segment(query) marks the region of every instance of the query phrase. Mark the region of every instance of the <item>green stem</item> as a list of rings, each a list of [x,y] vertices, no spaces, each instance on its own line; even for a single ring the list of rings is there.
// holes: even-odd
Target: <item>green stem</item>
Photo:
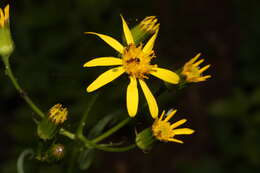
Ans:
[[[62,128],[59,130],[59,134],[67,137],[72,140],[75,140],[75,134],[68,131]]]
[[[74,167],[76,158],[78,154],[78,150],[75,146],[72,150],[69,161],[68,165],[69,164],[67,171],[67,173],[73,173],[74,171]],[[74,141],[74,145],[77,145],[75,143]]]
[[[84,113],[82,117],[78,127],[77,130],[77,136],[83,135],[83,130],[86,124],[86,121],[90,111],[91,110],[99,95],[99,93],[96,93],[95,96],[94,94],[90,100],[89,104],[88,104],[86,112]]]
[[[115,126],[110,129],[101,135],[91,141],[94,143],[97,143],[113,134],[114,133],[121,128],[131,120],[132,119],[128,117],[128,118],[125,119],[119,123]]]
[[[86,148],[94,148],[105,151],[110,152],[122,152],[130,150],[136,147],[136,145],[134,144],[124,147],[108,147],[103,144],[96,144],[91,141],[90,142],[91,142],[91,146],[89,146],[89,142],[86,138],[87,137],[81,136],[81,138],[80,138],[85,145]]]
[[[32,157],[34,154],[33,150],[31,149],[27,149],[23,151],[20,155],[17,161],[17,172],[20,173],[24,173],[24,161],[26,156],[28,156]]]
[[[34,112],[42,118],[46,115],[34,104],[34,103],[26,93],[20,86],[13,74],[9,61],[9,57],[7,55],[6,57],[2,57],[3,61],[5,65],[6,74],[10,79],[12,83],[20,95],[26,102],[31,108]]]
[[[97,149],[109,152],[123,152],[128,151],[135,148],[136,146],[136,144],[134,144],[124,147],[105,147],[98,145],[95,146],[96,149],[97,147]]]
[[[90,100],[89,104],[88,104],[86,112],[84,113],[82,117],[76,132],[76,137],[80,140],[84,142],[87,148],[93,148],[93,146],[94,144],[83,135],[83,130],[86,124],[86,121],[90,111],[91,110],[99,95],[99,93],[94,94]]]

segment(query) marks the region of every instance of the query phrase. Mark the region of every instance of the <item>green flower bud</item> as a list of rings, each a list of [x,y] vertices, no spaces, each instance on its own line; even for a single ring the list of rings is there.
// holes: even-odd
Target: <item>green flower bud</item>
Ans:
[[[14,44],[11,35],[10,31],[9,18],[9,5],[7,5],[4,10],[0,9],[0,55],[4,57],[7,57],[13,52],[14,48]]]
[[[65,148],[63,144],[52,144],[50,147],[48,143],[40,143],[39,147],[38,145],[38,150],[35,158],[40,161],[45,162],[51,163],[54,162],[61,160],[63,157],[64,159],[65,152]]]
[[[136,144],[137,146],[144,151],[148,151],[152,149],[153,146],[157,140],[154,138],[151,128],[148,128],[144,130],[136,135],[136,140],[135,138]]]
[[[138,44],[144,41],[157,31],[159,29],[159,25],[158,20],[155,16],[149,16],[144,19],[137,25],[131,29],[131,30],[135,43]]]
[[[159,26],[158,19],[154,16],[149,16],[144,19],[138,24],[132,28],[131,27],[131,31],[135,44],[137,45],[143,42],[147,39],[153,34],[155,34],[158,29],[159,31]],[[122,36],[123,43],[126,45],[126,42],[124,34]]]
[[[53,144],[47,152],[48,157],[48,161],[52,162],[53,161],[58,161],[62,159],[64,157],[65,153],[65,149],[64,145],[60,144],[54,144],[54,146]]]

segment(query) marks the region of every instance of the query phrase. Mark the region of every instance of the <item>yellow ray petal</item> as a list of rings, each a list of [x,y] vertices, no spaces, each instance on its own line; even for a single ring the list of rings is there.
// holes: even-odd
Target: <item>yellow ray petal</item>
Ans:
[[[9,18],[9,3],[5,8],[4,10],[5,14],[5,20],[6,22]]]
[[[154,46],[154,43],[158,34],[158,29],[155,33],[146,44],[143,49],[143,52],[147,53],[151,53],[149,52],[152,51]]]
[[[183,141],[177,139],[171,138],[167,140],[169,140],[169,141],[183,144]]]
[[[172,130],[174,131],[172,132],[176,135],[189,135],[195,132],[194,131],[194,130],[187,128],[181,128],[179,129]]]
[[[206,66],[200,69],[199,72],[202,73],[207,70],[210,66],[211,65],[206,65]]]
[[[143,80],[139,79],[139,82],[143,91],[148,104],[149,110],[151,114],[151,115],[153,118],[157,118],[158,114],[158,108],[157,103],[153,95],[150,90],[146,84]]]
[[[87,62],[82,66],[86,67],[102,66],[109,66],[118,65],[122,65],[122,59],[113,57],[98,57],[100,58],[96,58],[91,60]]]
[[[125,71],[122,66],[114,68],[113,68],[107,71],[102,74],[93,82],[87,87],[87,92],[91,92],[103,86],[117,78],[125,72]]]
[[[122,22],[124,35],[126,39],[126,41],[128,45],[133,44],[134,44],[134,42],[132,34],[129,28],[122,15],[121,16]]]
[[[160,122],[162,120],[165,113],[165,109],[160,116],[159,119]]]
[[[205,61],[203,60],[205,59],[202,59],[200,60],[192,65],[197,66],[198,66]]]
[[[94,32],[85,32],[85,34],[91,34],[96,35],[106,42],[108,44],[117,51],[122,54],[124,49],[124,47],[120,44],[122,43],[120,43],[115,39],[109,36],[103,34],[99,34]]]
[[[0,9],[0,27],[4,25],[4,14],[1,8]]]
[[[192,64],[200,57],[201,53],[198,53],[195,57],[191,59],[188,63]]]
[[[180,83],[179,82],[179,78],[180,79],[178,75],[175,73],[169,70],[161,68],[154,68],[154,70],[149,73],[153,75],[154,75],[154,76],[163,80],[169,83],[176,84]]]
[[[138,107],[138,101],[139,99],[138,94],[137,81],[135,77],[130,77],[130,82],[127,88],[127,107],[128,113],[130,117],[134,117],[137,113]]]
[[[196,79],[195,82],[200,82],[205,81],[209,78],[211,78],[211,75],[205,75],[207,76],[203,76]]]
[[[167,116],[163,121],[167,121],[166,122],[170,120],[177,111],[176,109],[174,110],[168,115]]]
[[[212,75],[205,75],[207,76],[199,77],[204,80],[205,80],[212,77],[210,76]]]
[[[186,119],[182,119],[180,120],[175,123],[171,125],[171,129],[173,129],[183,124],[187,121]]]

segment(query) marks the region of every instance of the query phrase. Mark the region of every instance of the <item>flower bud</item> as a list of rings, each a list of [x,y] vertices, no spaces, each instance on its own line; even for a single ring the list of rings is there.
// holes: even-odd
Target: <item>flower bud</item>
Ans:
[[[65,146],[62,144],[51,144],[50,147],[48,143],[40,143],[40,144],[37,151],[36,156],[35,158],[40,161],[45,162],[51,163],[54,162],[61,160],[63,157],[64,159],[65,151]]]
[[[11,35],[10,31],[9,18],[9,5],[7,5],[3,11],[0,7],[0,55],[4,57],[8,56],[12,53],[14,49],[14,44]]]
[[[62,159],[64,157],[65,153],[65,149],[64,145],[60,144],[53,144],[47,152],[49,162],[50,161],[58,161]]]
[[[66,108],[62,108],[62,106],[61,104],[57,104],[53,106],[49,111],[48,117],[44,117],[44,119],[38,124],[38,128],[37,129],[38,135],[41,139],[46,140],[52,139],[57,133],[60,128],[62,123],[67,119],[67,116],[68,112]]]
[[[131,32],[134,39],[135,44],[137,45],[143,42],[153,34],[155,34],[157,30],[159,30],[160,23],[159,25],[158,20],[156,17],[157,16],[149,16],[144,19],[138,24],[132,28],[131,27]],[[125,41],[125,38],[122,39]]]

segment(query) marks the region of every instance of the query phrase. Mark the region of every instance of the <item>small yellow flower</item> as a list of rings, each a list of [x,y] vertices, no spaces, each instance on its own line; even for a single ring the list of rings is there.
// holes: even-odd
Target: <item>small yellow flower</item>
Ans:
[[[150,62],[155,56],[153,49],[155,40],[158,33],[158,29],[156,32],[148,41],[144,47],[142,45],[136,46],[131,32],[123,17],[121,16],[124,34],[127,42],[127,46],[124,46],[112,37],[105,35],[92,32],[86,32],[86,34],[93,34],[99,37],[103,40],[118,52],[119,52],[122,58],[110,57],[104,57],[96,58],[85,63],[83,67],[108,66],[118,66],[111,69],[107,71],[102,74],[93,82],[87,87],[87,92],[91,92],[105,85],[114,80],[120,76],[124,73],[129,75],[130,82],[127,88],[126,100],[127,104],[127,109],[130,117],[134,117],[137,113],[139,96],[138,95],[138,89],[137,85],[139,81],[145,97],[148,103],[148,106],[152,117],[155,118],[158,116],[158,108],[157,103],[153,95],[143,79],[148,79],[148,75],[152,75],[165,81],[169,83],[176,84],[179,82],[179,76],[175,73],[169,70],[162,68],[157,67],[157,65],[151,65]]]
[[[67,115],[68,113],[67,108],[62,108],[62,105],[61,104],[57,104],[53,106],[49,111],[48,117],[50,121],[51,121],[56,124],[56,125],[61,124],[67,119]]]
[[[198,54],[184,65],[182,72],[182,75],[186,76],[186,81],[189,82],[200,82],[205,81],[209,78],[211,78],[211,75],[202,76],[202,73],[207,70],[210,66],[211,65],[206,65],[205,67],[201,68],[198,66],[205,60],[203,59],[202,59],[195,63],[195,61],[199,58],[201,54],[200,53]]]
[[[161,141],[166,142],[172,142],[183,143],[183,141],[173,138],[176,136],[174,135],[189,135],[195,132],[194,131],[194,130],[187,128],[182,128],[174,129],[181,125],[185,123],[187,121],[186,119],[182,119],[172,124],[171,125],[169,121],[176,112],[178,110],[173,110],[168,114],[164,120],[163,121],[163,117],[165,113],[165,111],[164,110],[160,117],[155,120],[152,126],[152,130],[154,137]]]
[[[6,22],[7,24],[9,20],[9,5],[7,5],[4,9],[3,11],[0,7],[0,28],[5,26]]]
[[[142,30],[146,32],[155,33],[159,28],[160,24],[158,22],[158,18],[157,20],[156,16],[150,16],[148,17],[147,17],[141,21],[141,23],[139,25],[141,29]]]

